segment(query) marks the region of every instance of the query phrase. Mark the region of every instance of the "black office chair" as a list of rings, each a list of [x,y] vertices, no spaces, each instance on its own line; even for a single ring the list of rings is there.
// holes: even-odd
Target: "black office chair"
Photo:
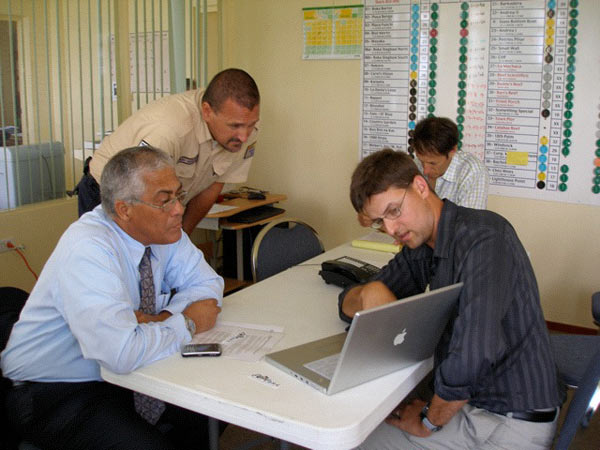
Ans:
[[[587,368],[596,350],[600,348],[600,335],[554,334],[550,334],[550,338],[558,370],[564,382],[571,388],[576,388],[579,386]]]
[[[550,338],[557,366],[560,374],[567,385],[572,388],[576,388],[580,383],[592,357],[600,346],[600,336],[588,335],[564,334],[551,334]],[[600,292],[597,292],[592,295],[592,314],[596,323],[600,323]]]
[[[594,320],[595,324],[600,327],[600,291],[599,291],[592,294],[592,313]]]
[[[254,282],[260,281],[324,252],[324,247],[316,231],[308,224],[298,219],[292,218],[281,218],[272,221],[263,227],[254,240],[251,256],[251,268]],[[245,444],[242,448],[247,449],[263,444],[267,441],[273,441],[272,437],[264,437]],[[279,445],[281,450],[289,449],[291,444],[280,440]]]
[[[316,231],[309,225],[299,219],[291,218],[283,218],[272,221],[263,228],[254,240],[251,257],[251,264],[253,280],[257,282],[269,277],[324,252],[324,247]]]
[[[18,288],[12,287],[0,287],[0,351],[4,350],[7,343],[14,324],[18,321],[20,313],[29,295],[28,293]],[[11,386],[10,380],[4,378],[0,371],[0,423],[6,424],[4,425],[5,432],[0,433],[0,448],[8,450],[40,450],[32,444],[22,441],[18,435],[11,429],[7,430],[8,418],[4,407],[6,395]]]
[[[554,447],[555,450],[567,450],[580,426],[586,428],[600,401],[600,390],[599,386],[600,378],[600,347],[597,346],[594,354],[579,381],[578,387],[571,401]],[[600,338],[600,336],[591,336],[596,337]]]

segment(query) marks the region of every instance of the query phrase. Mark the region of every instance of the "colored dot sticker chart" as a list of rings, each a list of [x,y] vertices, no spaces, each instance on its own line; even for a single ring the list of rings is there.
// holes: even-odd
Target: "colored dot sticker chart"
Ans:
[[[364,11],[364,36],[362,70],[360,158],[385,147],[412,152],[412,131],[419,120],[432,115],[449,117],[457,123],[459,130],[459,149],[476,155],[484,162],[490,174],[490,194],[595,205],[600,205],[600,60],[597,46],[600,41],[600,9],[594,0],[366,0]]]
[[[362,52],[363,26],[363,5],[350,5],[346,6],[303,8],[303,34],[304,40],[303,59],[360,59]]]

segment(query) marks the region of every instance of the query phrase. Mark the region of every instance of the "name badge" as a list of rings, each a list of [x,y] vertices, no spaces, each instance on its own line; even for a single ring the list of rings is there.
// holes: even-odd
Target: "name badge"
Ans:
[[[246,159],[250,158],[254,156],[255,148],[255,143],[253,143],[248,146],[244,155],[244,159]]]
[[[180,163],[182,164],[191,165],[195,164],[198,160],[199,159],[199,155],[197,155],[193,158],[185,157],[186,156],[181,156],[177,161],[178,165]]]

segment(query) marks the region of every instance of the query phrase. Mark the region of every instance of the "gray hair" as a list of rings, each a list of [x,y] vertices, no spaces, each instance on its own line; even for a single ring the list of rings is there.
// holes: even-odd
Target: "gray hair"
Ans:
[[[111,158],[103,169],[100,182],[102,209],[113,218],[116,214],[115,203],[120,200],[128,202],[138,200],[143,196],[146,186],[144,180],[144,174],[168,167],[173,167],[172,158],[161,150],[150,146],[128,148],[120,151]]]

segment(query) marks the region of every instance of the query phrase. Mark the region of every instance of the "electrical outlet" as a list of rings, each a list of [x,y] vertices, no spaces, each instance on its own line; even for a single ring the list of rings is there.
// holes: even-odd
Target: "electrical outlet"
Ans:
[[[0,253],[1,253],[13,250],[17,247],[15,243],[13,238],[9,238],[5,239],[0,239]],[[10,242],[11,246],[9,248],[9,244]]]

